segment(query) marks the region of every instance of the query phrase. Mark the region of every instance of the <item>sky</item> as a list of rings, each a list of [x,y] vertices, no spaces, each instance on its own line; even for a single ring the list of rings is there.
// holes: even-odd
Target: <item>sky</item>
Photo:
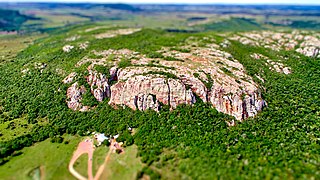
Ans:
[[[96,2],[101,3],[129,3],[133,4],[140,3],[154,3],[158,4],[162,3],[162,4],[166,3],[177,4],[301,4],[320,5],[320,0],[0,0],[0,2],[88,2],[92,3]]]

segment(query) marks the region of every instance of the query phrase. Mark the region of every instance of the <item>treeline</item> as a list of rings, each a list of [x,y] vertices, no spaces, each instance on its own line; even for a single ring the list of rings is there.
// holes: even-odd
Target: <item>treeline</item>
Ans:
[[[26,15],[21,14],[19,11],[13,10],[4,9],[0,9],[0,31],[19,31],[21,28],[22,24],[28,20],[36,20],[40,18],[31,17]]]

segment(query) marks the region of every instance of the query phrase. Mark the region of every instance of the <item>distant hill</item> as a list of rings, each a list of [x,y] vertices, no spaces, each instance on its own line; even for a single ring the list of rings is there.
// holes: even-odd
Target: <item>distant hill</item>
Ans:
[[[105,4],[84,3],[17,3],[13,5],[11,4],[4,3],[0,3],[0,6],[9,7],[34,7],[44,9],[53,9],[68,8],[72,8],[89,9],[97,7],[101,7],[113,9],[129,11],[136,12],[136,11],[140,11],[141,9],[137,7],[135,7],[131,5],[119,3]]]
[[[29,19],[36,19],[36,18],[28,16],[22,14],[18,11],[14,10],[10,10],[0,9],[0,31],[18,31],[23,23]]]
[[[212,31],[243,31],[258,30],[263,29],[263,27],[252,19],[242,18],[232,18],[229,20],[227,20],[215,23],[211,23],[198,26],[200,27],[207,31],[209,30]]]

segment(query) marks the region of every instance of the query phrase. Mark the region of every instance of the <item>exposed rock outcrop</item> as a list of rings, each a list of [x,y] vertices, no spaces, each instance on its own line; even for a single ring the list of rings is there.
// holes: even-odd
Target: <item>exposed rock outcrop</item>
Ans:
[[[160,107],[160,105],[158,101],[155,96],[156,95],[150,95],[152,94],[146,95],[141,93],[136,96],[135,97],[134,102],[137,109],[143,111],[150,109],[154,110],[158,112]]]
[[[89,42],[87,41],[83,43],[80,43],[79,45],[79,49],[84,50],[88,48],[89,44]]]
[[[141,110],[152,109],[158,111],[160,107],[159,101],[164,104],[169,105],[173,108],[180,104],[190,104],[190,105],[195,103],[195,97],[191,91],[186,89],[185,85],[179,80],[173,79],[167,79],[162,76],[146,75],[148,76],[138,75],[130,78],[124,82],[119,82],[111,87],[111,98],[109,102],[110,104],[119,105],[125,105],[135,110],[137,109]]]
[[[320,44],[319,45],[319,46],[319,47],[315,47],[311,46],[301,47],[297,49],[296,48],[296,52],[298,52],[308,57],[312,57],[317,58],[315,57],[320,57],[320,48],[319,50]]]
[[[266,61],[265,65],[270,67],[268,68],[271,70],[273,70],[279,73],[283,73],[287,75],[290,74],[291,74],[291,68],[289,67],[285,67],[285,65],[283,63],[279,62],[281,60],[274,61],[276,60],[272,60],[265,56],[261,54],[253,53],[253,54],[249,55],[253,58],[257,60],[264,60]],[[261,80],[261,79],[259,76],[258,78]]]
[[[81,38],[81,36],[79,35],[75,35],[70,37],[65,39],[65,41],[70,42],[74,41]]]
[[[83,85],[79,87],[78,83],[76,81],[72,86],[67,89],[67,104],[68,108],[69,108],[73,110],[85,111],[89,110],[89,107],[87,106],[83,106],[81,102],[82,98],[82,96],[86,91],[85,87]]]
[[[246,118],[255,116],[258,112],[262,110],[262,108],[266,106],[266,102],[261,98],[261,94],[258,92],[241,92],[240,90],[238,94],[226,94],[224,88],[220,86],[218,86],[213,88],[210,94],[209,100],[218,111],[234,116],[236,119],[241,120]]]
[[[276,62],[271,60],[267,60],[266,66],[267,65],[269,65],[269,69],[272,70],[274,70],[279,73],[289,74],[291,73],[291,69],[288,67],[284,67],[284,64],[279,62]]]
[[[106,97],[110,97],[110,86],[109,86],[107,77],[103,74],[89,68],[88,67],[89,75],[87,78],[87,81],[90,86],[90,88],[91,92],[94,96],[99,102],[103,101]]]
[[[111,30],[107,30],[106,32],[99,34],[98,34],[94,36],[98,39],[110,38],[120,35],[128,35],[139,31],[142,29],[137,28],[133,29],[135,28],[126,28],[128,29],[123,29]]]
[[[228,53],[219,49],[219,45],[212,43],[204,47],[198,47],[191,44],[186,44],[180,47],[188,50],[190,52],[182,52],[165,48],[159,51],[164,57],[171,57],[172,60],[168,61],[160,58],[149,58],[142,54],[125,49],[119,50],[109,50],[93,53],[98,54],[103,57],[99,59],[92,59],[84,58],[75,66],[77,67],[88,62],[93,63],[88,68],[89,75],[87,79],[92,94],[98,101],[102,101],[110,96],[109,105],[115,105],[126,106],[135,110],[146,110],[151,109],[157,111],[161,109],[161,104],[168,105],[173,109],[182,104],[186,104],[191,105],[196,103],[196,95],[204,102],[208,102],[219,111],[233,116],[239,120],[254,116],[266,106],[266,102],[262,99],[258,86],[251,77],[247,75],[242,65]],[[73,98],[70,108],[77,110],[82,106],[76,103],[80,102],[81,91],[78,86],[73,84],[67,91],[77,91],[72,95],[68,95],[69,99]],[[93,69],[94,65],[99,65],[112,66],[108,72],[100,73]],[[130,60],[132,64],[128,67],[122,68],[117,67],[118,62],[124,58]],[[111,81],[115,82],[114,85],[110,85]],[[206,41],[211,41],[207,37]],[[108,60],[112,56],[112,61]]]
[[[158,111],[160,107],[159,102],[168,105],[174,109],[180,104],[186,104],[193,105],[196,101],[195,94],[199,96],[204,102],[209,102],[219,111],[234,116],[236,119],[241,120],[255,115],[266,106],[266,102],[261,97],[259,90],[254,86],[250,86],[249,82],[246,88],[240,88],[240,86],[234,85],[231,83],[222,85],[218,82],[215,82],[210,90],[200,81],[196,78],[192,77],[192,78],[185,77],[181,79],[177,79],[167,78],[161,75],[139,75],[139,71],[129,70],[118,71],[119,79],[126,79],[126,81],[120,81],[111,87],[111,98],[109,103],[115,105],[124,105],[136,110],[141,110],[152,109]],[[129,75],[128,73],[133,73]]]
[[[61,49],[65,52],[69,52],[75,47],[71,45],[70,45],[66,45]]]
[[[272,49],[277,51],[282,50],[293,50],[308,57],[320,58],[320,40],[318,34],[306,34],[302,31],[293,31],[290,33],[279,32],[265,31],[260,32],[250,32],[242,33],[238,35],[231,37],[230,39],[238,41],[246,45],[258,46]]]
[[[65,84],[71,83],[77,75],[77,73],[75,72],[73,72],[71,73],[61,81]]]

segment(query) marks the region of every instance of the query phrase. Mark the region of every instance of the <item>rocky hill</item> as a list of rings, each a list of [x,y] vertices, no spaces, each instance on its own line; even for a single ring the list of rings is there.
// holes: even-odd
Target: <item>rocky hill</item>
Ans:
[[[77,72],[72,72],[62,82],[72,84],[67,91],[67,101],[68,107],[74,110],[85,111],[95,108],[81,103],[82,96],[86,91],[90,91],[97,101],[108,101],[110,105],[131,107],[131,109],[144,111],[150,109],[160,111],[162,105],[167,105],[174,109],[181,104],[193,105],[198,100],[209,103],[219,111],[235,117],[239,121],[249,117],[253,117],[267,105],[261,94],[261,88],[246,71],[242,64],[229,53],[225,51],[233,41],[237,41],[245,45],[258,46],[272,49],[276,51],[285,50],[293,50],[307,56],[314,57],[320,57],[319,50],[320,45],[319,34],[307,35],[303,32],[294,31],[290,33],[276,33],[266,31],[262,32],[256,32],[244,33],[227,38],[222,42],[218,43],[213,37],[207,36],[200,38],[190,36],[184,42],[172,47],[164,47],[156,51],[158,57],[151,58],[142,53],[126,49],[108,49],[100,51],[91,50],[97,58],[83,57],[74,67],[86,66],[86,76],[79,78],[85,78],[91,89],[86,89],[73,79],[77,79]],[[285,57],[279,57],[279,60],[271,59],[258,53],[252,53],[251,56],[258,61],[264,60],[269,69],[279,73],[290,74],[292,69],[284,65]],[[130,34],[138,31],[134,29],[120,29],[116,31],[107,31],[103,37],[109,38],[123,34]],[[258,74],[254,74],[262,83],[264,79]],[[67,45],[63,48],[66,54],[72,50],[66,50]],[[101,39],[101,34],[95,37]]]
[[[125,149],[134,144],[138,152],[135,161],[143,162],[143,168],[133,170],[138,178],[149,175],[153,180],[158,178],[169,179],[232,179],[236,177],[243,179],[267,179],[271,177],[282,179],[319,179],[319,120],[320,114],[319,103],[319,51],[320,33],[312,31],[293,30],[230,32],[169,32],[165,30],[143,28],[134,26],[128,27],[89,24],[72,26],[56,30],[51,34],[32,43],[15,57],[0,64],[0,117],[1,123],[0,160],[0,175],[10,179],[12,172],[23,170],[15,169],[14,163],[33,160],[33,165],[26,166],[21,174],[45,168],[46,175],[60,179],[68,178],[67,164],[76,143],[74,139],[79,140],[93,132],[104,133],[107,137],[119,134],[118,140],[122,142]],[[58,168],[52,168],[58,162],[51,157],[64,157]],[[43,153],[43,149],[49,149],[54,155]],[[53,165],[45,165],[42,157]],[[34,154],[43,154],[37,160]],[[123,168],[132,168],[122,162]],[[96,159],[104,159],[103,154]]]

